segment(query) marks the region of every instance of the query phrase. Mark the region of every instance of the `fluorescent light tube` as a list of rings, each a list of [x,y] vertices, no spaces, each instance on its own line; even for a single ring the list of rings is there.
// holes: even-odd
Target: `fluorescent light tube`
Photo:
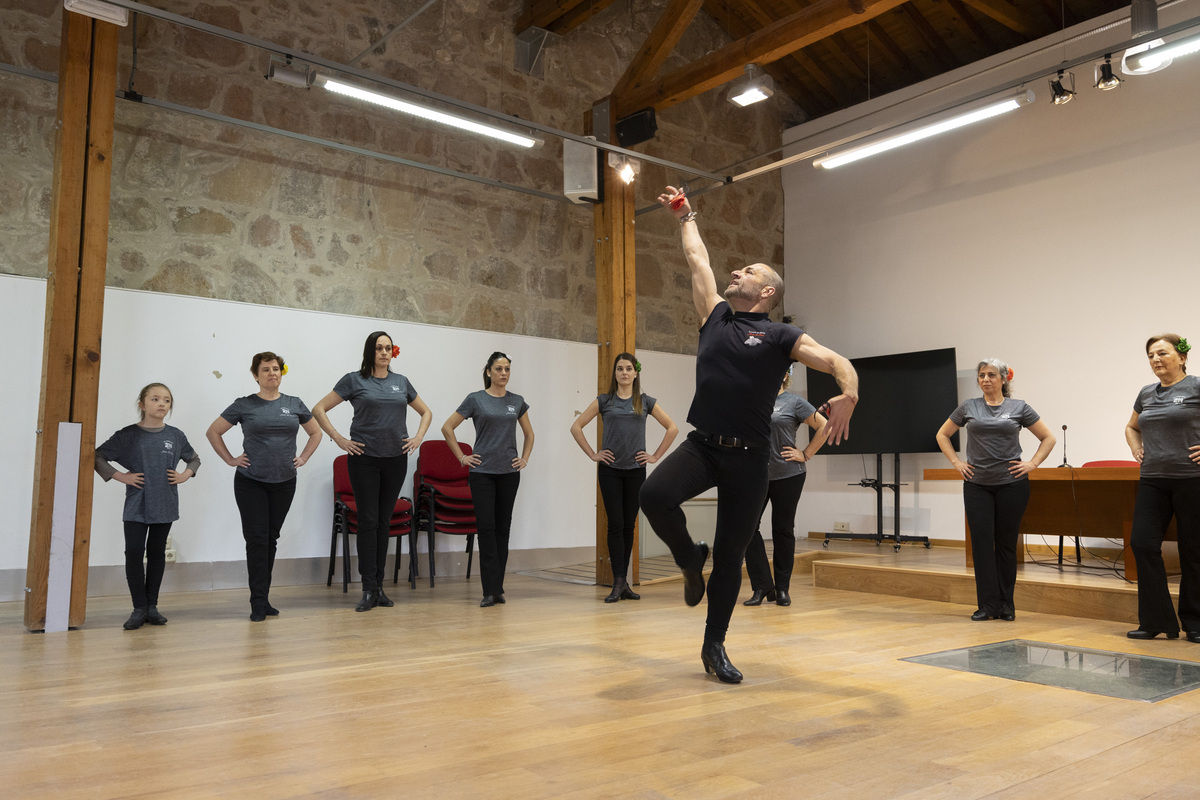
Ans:
[[[343,82],[326,76],[319,76],[318,81],[329,91],[430,121],[480,135],[496,139],[527,148],[542,144],[542,140],[536,138],[429,108]]]
[[[1032,90],[1022,90],[1015,95],[989,102],[967,111],[961,111],[938,121],[921,124],[917,122],[918,127],[884,134],[865,143],[854,144],[840,150],[836,150],[813,160],[813,167],[830,169],[875,155],[1006,113],[1033,102],[1034,94]]]
[[[1150,71],[1162,66],[1173,58],[1194,53],[1200,50],[1200,35],[1195,35],[1190,37],[1179,39],[1167,44],[1128,57],[1127,62],[1131,69],[1138,71]]]
[[[128,26],[128,13],[126,9],[110,5],[99,0],[64,0],[63,6],[66,10],[121,26]]]

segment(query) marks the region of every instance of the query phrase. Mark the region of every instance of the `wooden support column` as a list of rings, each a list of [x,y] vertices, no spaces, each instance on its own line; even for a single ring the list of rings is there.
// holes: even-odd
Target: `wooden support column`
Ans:
[[[613,358],[624,351],[634,353],[637,322],[634,220],[634,187],[623,182],[605,158],[603,167],[604,179],[604,201],[596,206],[594,219],[597,296],[598,372],[598,394],[609,390]],[[596,558],[596,583],[602,585],[611,584],[613,578],[607,543],[607,521],[601,497],[597,488]],[[636,533],[629,579],[632,584],[639,581],[638,541]],[[602,429],[598,422],[597,450]]]
[[[45,629],[58,424],[65,421],[81,423],[82,428],[69,625],[75,628],[84,622],[86,607],[95,434],[111,179],[111,164],[119,27],[64,10],[61,42],[43,362],[34,470],[33,502],[26,582],[25,627],[33,632]]]

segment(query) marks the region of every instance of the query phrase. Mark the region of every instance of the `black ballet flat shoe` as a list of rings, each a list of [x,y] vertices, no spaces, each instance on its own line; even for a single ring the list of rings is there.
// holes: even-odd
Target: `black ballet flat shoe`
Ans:
[[[495,606],[497,601],[496,596],[488,595],[483,597],[479,604],[480,608],[490,607]]]
[[[707,674],[715,674],[720,681],[726,683],[740,683],[743,679],[742,673],[735,668],[728,659],[723,643],[706,641],[702,647],[701,658]]]
[[[149,624],[159,626],[167,624],[168,619],[160,613],[155,605],[151,605],[146,610],[146,620]]]
[[[705,542],[701,542],[696,545],[695,559],[691,568],[681,568],[684,580],[684,595],[685,603],[689,606],[696,606],[704,596],[706,586],[703,572],[703,568],[708,558],[709,548]]]
[[[280,614],[279,610],[268,603],[265,610],[265,614],[268,616],[277,616]]]
[[[365,612],[370,610],[376,606],[376,594],[372,591],[364,591],[361,599],[355,608],[355,612]]]
[[[394,601],[387,597],[381,588],[380,589],[375,592],[376,605],[382,607],[387,607],[389,608],[395,606]]]
[[[265,620],[267,615],[266,610],[254,608],[249,616],[249,620],[253,622],[260,622]]]
[[[505,596],[502,592],[501,594],[496,595],[494,599],[497,604],[506,604],[506,600]]]
[[[1126,635],[1128,638],[1138,640],[1147,640],[1154,639],[1162,633],[1166,639],[1179,639],[1179,631],[1173,632],[1146,630],[1140,629],[1128,631]],[[1191,639],[1192,633],[1188,632],[1189,641],[1197,641],[1197,639]]]
[[[760,606],[764,600],[771,601],[775,601],[777,596],[775,589],[769,590],[755,590],[750,598],[743,603],[744,606]]]
[[[1200,643],[1200,631],[1186,631],[1185,634],[1187,641],[1194,643]]]
[[[999,618],[998,617],[982,609],[979,609],[971,615],[971,621],[985,621],[995,619]]]
[[[610,592],[604,599],[604,603],[617,603],[621,598],[621,588],[618,583],[614,583]]]
[[[629,600],[640,600],[641,598],[640,594],[634,592],[626,582],[621,591],[620,599]]]
[[[777,605],[786,607],[791,605],[791,599],[787,590],[777,589],[776,592],[777,596],[775,601]]]
[[[143,608],[135,608],[123,625],[124,630],[135,630],[140,628],[147,620],[147,610]]]

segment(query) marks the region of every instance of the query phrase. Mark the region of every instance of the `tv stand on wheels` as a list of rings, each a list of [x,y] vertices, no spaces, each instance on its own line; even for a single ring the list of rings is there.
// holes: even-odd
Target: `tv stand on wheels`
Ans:
[[[835,533],[826,533],[822,546],[827,548],[832,539],[851,540],[874,540],[877,546],[881,545],[885,538],[891,540],[895,551],[899,551],[902,542],[922,542],[927,549],[931,546],[929,538],[925,536],[900,535],[900,486],[905,485],[898,482],[900,470],[900,453],[894,453],[894,482],[884,483],[882,477],[883,453],[876,453],[877,470],[875,479],[865,478],[857,483],[848,485],[874,489],[877,496],[877,530],[875,534]],[[894,492],[894,532],[889,537],[883,534],[883,491],[886,487]]]

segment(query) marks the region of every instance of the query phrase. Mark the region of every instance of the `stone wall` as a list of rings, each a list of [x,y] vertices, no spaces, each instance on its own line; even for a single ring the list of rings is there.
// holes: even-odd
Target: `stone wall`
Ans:
[[[592,210],[145,105],[117,102],[108,277],[109,285],[581,341],[595,341]],[[134,89],[149,97],[546,192],[562,194],[561,141],[522,152],[309,90],[266,82],[267,54],[155,20],[140,20]],[[499,0],[447,0],[433,6],[359,65],[384,76],[564,130],[582,133],[585,110],[610,90],[661,13],[664,0],[619,2],[545,49],[545,78],[528,77],[514,67],[513,23],[520,5]],[[0,272],[39,276],[45,273],[56,88],[35,79],[0,72]],[[416,0],[313,3],[257,0],[236,4],[176,0],[158,4],[172,11],[341,62],[348,61],[420,5]],[[756,108],[734,109],[719,89],[660,113],[658,137],[640,147],[647,153],[714,171],[779,144],[780,131],[796,110],[781,96]],[[669,352],[694,352],[696,320],[674,221],[661,212],[637,218],[639,346]],[[776,174],[699,198],[704,233],[718,273],[755,261],[782,264],[782,195]],[[9,0],[0,11],[0,61],[56,73],[61,3]],[[702,12],[664,69],[692,61],[729,40]],[[647,164],[638,181],[638,206],[650,205],[663,184],[687,178]],[[120,87],[130,81],[132,29],[122,33]]]

